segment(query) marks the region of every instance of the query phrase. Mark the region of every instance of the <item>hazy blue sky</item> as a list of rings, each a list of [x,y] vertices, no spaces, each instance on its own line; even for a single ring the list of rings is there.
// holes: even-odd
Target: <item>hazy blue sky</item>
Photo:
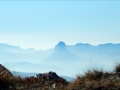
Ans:
[[[46,1],[41,0],[41,1],[38,0],[34,1],[30,0],[24,1],[19,1],[15,0],[13,1],[0,1],[0,43],[5,43],[19,46],[23,48],[28,48],[32,47],[36,49],[47,49],[52,47],[60,41],[63,41],[67,43],[65,44],[72,45],[78,43],[78,42],[83,43],[89,43],[94,45],[102,43],[109,43],[107,42],[116,43],[120,43],[120,1],[109,0],[103,1],[105,0],[84,0],[86,1],[80,0],[75,0],[77,1],[72,0],[68,0],[64,1],[64,0],[59,1],[59,0],[55,1],[55,0],[50,1],[46,0]]]

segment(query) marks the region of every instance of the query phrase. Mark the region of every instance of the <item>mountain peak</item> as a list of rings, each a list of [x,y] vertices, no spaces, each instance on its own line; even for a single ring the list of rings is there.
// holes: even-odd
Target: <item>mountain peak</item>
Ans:
[[[66,44],[62,41],[61,41],[55,46],[55,50],[59,50],[60,51],[65,50]]]

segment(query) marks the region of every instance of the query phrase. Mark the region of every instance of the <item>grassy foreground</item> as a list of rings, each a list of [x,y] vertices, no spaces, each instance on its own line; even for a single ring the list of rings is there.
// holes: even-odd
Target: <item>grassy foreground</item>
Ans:
[[[97,69],[87,70],[84,75],[77,75],[75,80],[70,82],[68,82],[64,79],[62,78],[55,80],[48,80],[48,79],[44,77],[45,78],[41,77],[43,78],[37,76],[35,77],[32,76],[30,77],[21,78],[20,76],[13,76],[9,71],[3,72],[6,70],[0,68],[0,90],[120,90],[120,64],[118,64],[113,68],[115,69],[111,72],[106,72],[101,69],[99,70]],[[8,74],[5,73],[9,72]]]

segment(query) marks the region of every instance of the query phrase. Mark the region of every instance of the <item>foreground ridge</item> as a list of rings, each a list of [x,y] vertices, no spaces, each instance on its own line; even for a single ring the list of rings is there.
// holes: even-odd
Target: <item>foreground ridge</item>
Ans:
[[[75,80],[70,82],[69,82],[64,79],[60,77],[54,72],[51,71],[46,73],[40,73],[35,76],[28,77],[22,78],[19,76],[13,76],[10,72],[10,71],[0,64],[0,90],[120,90],[120,64],[117,64],[112,72],[103,71],[103,69],[91,69],[93,70],[88,69],[83,75],[77,75]],[[8,73],[9,72],[8,74],[3,73],[5,69]]]

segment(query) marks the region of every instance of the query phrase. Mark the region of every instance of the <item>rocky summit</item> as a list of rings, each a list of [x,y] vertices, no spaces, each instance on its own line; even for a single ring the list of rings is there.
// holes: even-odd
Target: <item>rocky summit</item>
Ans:
[[[66,46],[67,45],[63,42],[61,41],[55,46],[55,50],[58,51],[64,51]]]

